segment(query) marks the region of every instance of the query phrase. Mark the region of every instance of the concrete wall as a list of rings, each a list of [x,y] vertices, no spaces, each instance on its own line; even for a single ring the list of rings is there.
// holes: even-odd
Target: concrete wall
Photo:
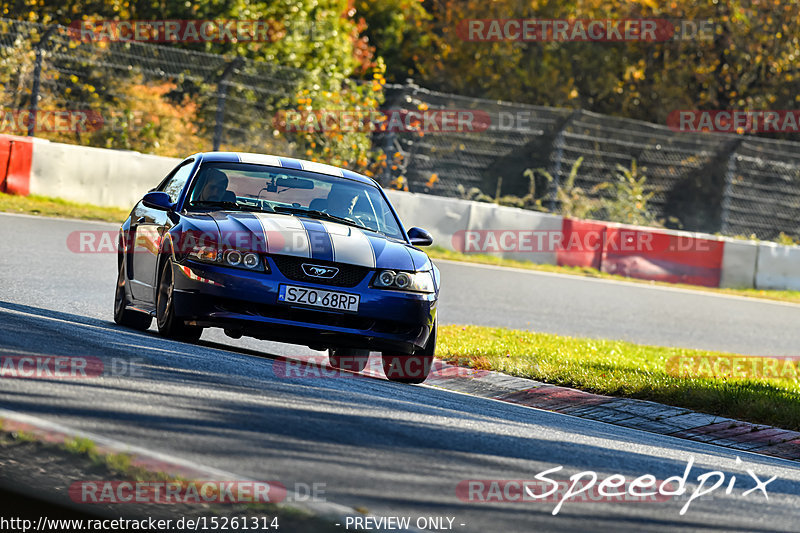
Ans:
[[[434,244],[453,250],[453,237],[460,231],[468,229],[471,207],[474,202],[450,198],[388,190],[387,195],[398,213],[406,230],[412,227],[420,227],[430,232],[434,240]]]
[[[72,201],[97,205],[129,208],[149,190],[157,185],[180,160],[132,152],[37,141],[34,143],[30,179],[30,193],[61,198]]]
[[[755,280],[756,288],[761,289],[779,289],[800,290],[800,247],[792,246],[792,247],[763,242],[758,244],[758,255]]]
[[[720,287],[729,288],[754,288],[756,279],[756,266],[758,254],[758,243],[753,241],[746,241],[724,238],[724,251],[721,272]]]

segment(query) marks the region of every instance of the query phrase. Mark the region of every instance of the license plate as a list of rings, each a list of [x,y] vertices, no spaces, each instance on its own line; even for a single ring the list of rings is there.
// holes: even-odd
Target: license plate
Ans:
[[[280,285],[278,301],[290,304],[294,304],[341,311],[353,312],[357,312],[360,297],[357,295],[333,291],[286,285]]]

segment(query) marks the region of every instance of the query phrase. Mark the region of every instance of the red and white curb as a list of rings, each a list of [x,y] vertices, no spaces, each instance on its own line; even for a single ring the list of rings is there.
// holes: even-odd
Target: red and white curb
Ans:
[[[436,359],[424,384],[433,387],[603,422],[624,427],[727,447],[790,460],[800,460],[800,432],[740,421],[649,401],[606,396],[539,382],[531,379],[515,377],[497,372],[455,366]],[[312,370],[309,375],[324,377],[321,367],[333,375],[343,372],[328,366],[326,356],[279,356],[274,359],[308,365]],[[386,379],[379,365],[370,364],[359,374],[369,378]],[[304,373],[298,370],[298,376]]]
[[[682,408],[669,406],[650,401],[611,397],[548,384],[529,379],[514,377],[491,371],[475,371],[470,375],[465,375],[465,369],[447,364],[437,360],[432,373],[425,384],[444,389],[603,422],[634,429],[722,446],[790,460],[800,460],[800,432],[793,431],[701,413]]]
[[[0,417],[3,432],[25,432],[31,434],[41,441],[54,444],[61,444],[69,439],[82,438],[90,439],[101,454],[126,454],[131,456],[131,466],[143,468],[149,471],[164,473],[190,480],[203,480],[212,479],[222,481],[253,482],[257,480],[149,449],[129,444],[89,432],[81,431],[41,418],[1,408]],[[275,502],[278,507],[299,509],[329,520],[333,523],[345,524],[347,517],[369,517],[373,515],[361,513],[350,507],[330,502],[312,502],[306,501],[298,495],[287,492],[286,499],[292,503]],[[422,533],[419,529],[411,527],[399,531]]]

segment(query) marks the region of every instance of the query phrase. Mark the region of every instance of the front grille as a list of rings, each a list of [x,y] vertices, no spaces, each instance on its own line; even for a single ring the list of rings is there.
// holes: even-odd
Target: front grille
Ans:
[[[370,269],[366,267],[299,257],[280,255],[270,256],[280,272],[287,278],[291,280],[341,287],[354,287],[360,283],[366,276],[369,273]],[[314,265],[334,267],[339,269],[335,276],[328,279],[309,276],[303,271],[302,266],[303,263]]]
[[[295,308],[287,306],[276,306],[265,304],[261,304],[225,299],[217,299],[216,308],[221,311],[246,315],[250,315],[324,325],[354,329],[368,330],[373,328],[376,321],[371,319],[350,314],[340,314],[308,309]]]

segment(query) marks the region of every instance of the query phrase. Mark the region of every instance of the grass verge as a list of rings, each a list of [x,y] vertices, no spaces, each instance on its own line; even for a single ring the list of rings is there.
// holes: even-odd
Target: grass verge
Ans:
[[[42,216],[72,218],[86,220],[95,220],[120,223],[127,218],[130,211],[118,208],[100,207],[94,205],[71,202],[65,200],[34,195],[25,197],[0,193],[0,211],[5,212],[30,214]]]
[[[788,366],[781,362],[775,371],[758,372],[766,377],[757,377],[749,368],[753,360],[765,358],[748,358],[739,372],[727,371],[734,366],[718,365],[719,373],[703,372],[698,376],[697,369],[713,370],[716,359],[733,355],[708,351],[640,345],[627,342],[578,338],[502,328],[446,325],[440,326],[437,347],[437,356],[451,363],[478,369],[490,370],[606,395],[648,400],[725,417],[800,431],[800,388],[797,361]],[[710,368],[697,365],[667,367],[672,357],[693,358],[693,362],[707,360],[712,362]]]
[[[80,477],[92,480],[101,479],[112,481],[145,482],[175,482],[184,484],[192,481],[182,477],[134,465],[132,456],[122,453],[102,452],[92,440],[85,438],[68,438],[60,444],[46,441],[31,433],[23,431],[13,431],[3,428],[3,419],[0,419],[0,459],[5,455],[16,455],[21,461],[36,458],[45,464],[57,463],[60,458],[67,457],[70,465],[81,471]],[[312,531],[326,533],[335,533],[341,530],[329,519],[315,515],[298,508],[270,503],[171,503],[171,505],[162,505],[166,513],[175,517],[196,518],[202,516],[235,518],[241,523],[252,524],[251,518],[267,515],[269,519],[276,518],[281,530],[294,531]],[[136,502],[131,502],[131,506],[119,510],[120,518],[141,519],[143,512],[147,517],[153,514],[151,509],[144,503],[137,507]],[[47,488],[66,492],[75,478],[59,479],[56,472],[48,470],[53,477]],[[18,479],[20,485],[25,485],[28,480]],[[41,513],[46,513],[47,509],[43,508]],[[195,480],[204,482],[209,480]]]
[[[447,250],[440,246],[434,246],[426,250],[431,258],[525,269],[538,271],[631,282],[671,287],[676,287],[699,291],[718,293],[795,303],[800,303],[800,291],[784,290],[772,290],[716,288],[684,284],[677,284],[632,278],[619,275],[606,273],[590,267],[575,267],[541,264],[498,257],[487,254],[469,254]]]

